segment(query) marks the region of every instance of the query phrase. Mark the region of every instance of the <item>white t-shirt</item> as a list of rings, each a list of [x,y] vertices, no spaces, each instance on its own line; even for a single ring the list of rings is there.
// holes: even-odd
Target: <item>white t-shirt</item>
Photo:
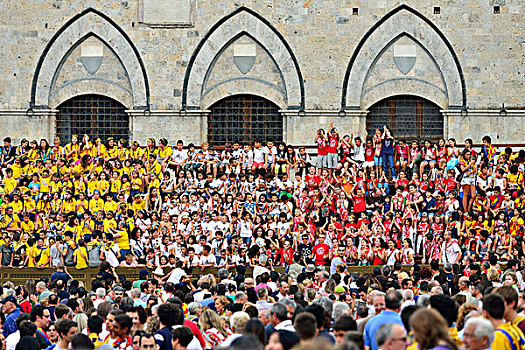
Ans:
[[[175,284],[181,283],[180,282],[181,278],[186,274],[184,270],[180,268],[175,268],[172,272],[169,278],[168,278],[167,282],[171,282]]]
[[[117,254],[116,252],[120,251],[120,249],[117,243],[114,243],[111,249],[107,250],[105,246],[103,245],[101,250],[103,251],[107,262],[111,265],[109,266],[115,267],[119,266],[119,262],[117,258]]]
[[[178,149],[174,149],[171,158],[172,161],[179,163],[181,163],[188,158],[187,152],[183,150],[181,151],[178,150]]]
[[[263,148],[254,148],[253,151],[253,162],[258,163],[263,163],[265,156],[264,158],[265,153]]]
[[[445,263],[449,262],[447,263],[453,264],[456,260],[461,251],[460,247],[457,242],[458,241],[452,240],[450,243],[444,242],[442,248],[443,253],[442,258],[442,262]]]
[[[200,258],[200,264],[206,265],[211,264],[215,265],[216,264],[216,260],[214,255],[212,254],[210,254],[207,256],[202,255]]]
[[[274,145],[271,149],[266,146],[264,148],[264,153],[268,155],[268,162],[269,164],[273,163],[274,157],[277,152],[277,147],[275,146]]]

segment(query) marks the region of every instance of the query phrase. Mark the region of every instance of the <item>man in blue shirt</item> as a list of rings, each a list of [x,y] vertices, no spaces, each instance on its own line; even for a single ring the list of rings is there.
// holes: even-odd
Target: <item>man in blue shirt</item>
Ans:
[[[2,309],[6,317],[5,323],[2,332],[5,338],[6,337],[13,333],[15,333],[17,330],[16,320],[21,313],[21,312],[18,306],[16,298],[13,296],[8,296],[3,299],[0,303],[3,304]]]
[[[172,343],[172,327],[177,324],[178,319],[181,317],[182,310],[173,304],[166,303],[166,304],[160,304],[157,313],[159,318],[160,324],[160,328],[154,335],[155,341],[158,346],[158,350],[173,350]]]
[[[365,350],[377,350],[378,348],[376,337],[377,330],[386,323],[403,325],[401,318],[398,313],[400,309],[403,299],[401,292],[397,291],[389,291],[385,298],[385,309],[379,314],[371,318],[366,324],[364,332],[364,338]]]

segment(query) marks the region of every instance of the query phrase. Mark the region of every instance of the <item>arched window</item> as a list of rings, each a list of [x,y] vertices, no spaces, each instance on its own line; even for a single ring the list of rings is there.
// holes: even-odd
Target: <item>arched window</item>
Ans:
[[[80,138],[85,134],[89,135],[92,140],[99,137],[105,142],[107,138],[112,137],[116,140],[123,139],[128,140],[130,135],[129,118],[125,111],[126,109],[122,104],[108,97],[97,95],[80,95],[72,98],[63,103],[57,108],[58,112],[56,120],[56,134],[61,138],[62,142],[66,143],[70,141],[72,135],[76,135]]]
[[[256,140],[266,141],[271,140],[275,142],[283,140],[283,119],[279,112],[279,107],[273,103],[263,98],[251,95],[236,95],[223,99],[216,103],[210,108],[211,112],[208,121],[208,138],[209,142],[216,146],[222,146],[227,142],[231,143],[237,141],[244,143],[252,143]]]
[[[413,96],[397,96],[385,99],[375,104],[369,108],[369,113],[367,117],[367,129],[369,134],[373,135],[376,129],[382,129],[384,125],[388,126],[393,132],[393,136],[397,139],[405,139],[409,142],[415,139],[419,140],[424,139],[435,141],[444,136],[444,124],[443,117],[438,106],[431,102],[422,98]]]

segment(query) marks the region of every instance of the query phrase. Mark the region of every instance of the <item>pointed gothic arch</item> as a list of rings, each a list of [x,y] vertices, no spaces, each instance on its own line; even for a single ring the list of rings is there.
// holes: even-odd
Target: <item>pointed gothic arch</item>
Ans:
[[[466,106],[466,89],[464,75],[458,58],[451,44],[437,26],[422,14],[407,5],[403,4],[394,9],[378,21],[363,37],[355,49],[347,67],[343,83],[341,109],[363,109],[365,104],[370,105],[370,100],[365,103],[362,101],[364,85],[370,70],[378,58],[393,41],[403,35],[413,38],[417,43],[432,59],[439,70],[440,78],[445,83],[446,101],[440,104],[442,108],[458,108]],[[414,91],[398,91],[397,94],[414,94]],[[432,96],[417,95],[432,100],[436,100]]]
[[[285,85],[285,95],[286,106],[279,106],[285,109],[304,109],[304,84],[298,62],[291,48],[282,35],[269,21],[254,11],[245,7],[240,7],[217,22],[202,39],[197,46],[189,61],[184,80],[182,96],[182,109],[202,109],[202,95],[203,85],[209,70],[218,54],[230,43],[232,39],[247,34],[263,47],[272,58],[281,72]]]
[[[137,48],[123,29],[104,13],[92,8],[88,8],[73,17],[62,26],[48,42],[41,55],[34,73],[31,91],[30,108],[44,108],[55,107],[50,105],[50,97],[53,84],[64,60],[74,47],[90,36],[95,36],[111,49],[111,51],[119,60],[127,73],[131,88],[131,98],[132,104],[127,108],[144,109],[149,109],[150,97],[149,85],[146,70]]]

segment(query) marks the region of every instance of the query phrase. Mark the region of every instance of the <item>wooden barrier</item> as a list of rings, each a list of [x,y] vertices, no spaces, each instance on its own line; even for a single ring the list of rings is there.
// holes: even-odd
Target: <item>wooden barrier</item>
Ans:
[[[8,281],[12,282],[16,285],[24,285],[30,279],[38,281],[44,278],[50,278],[51,274],[57,270],[54,268],[45,268],[41,269],[24,267],[25,268],[12,268],[0,267],[0,283],[3,284]],[[92,280],[95,280],[99,269],[95,268],[89,268],[81,270],[71,268],[67,270],[74,279],[83,282],[86,289],[90,289]],[[139,273],[144,267],[116,267],[116,274],[125,276],[127,280],[137,280],[139,277]],[[203,275],[212,274],[217,276],[218,268],[207,268],[203,271],[198,268],[194,268],[192,272],[192,278],[196,279]],[[371,273],[376,266],[352,266],[347,268],[349,273],[358,272],[362,274],[366,274]],[[251,276],[253,272],[253,268],[246,266],[246,276]],[[276,267],[275,270],[280,273],[286,272],[286,267]],[[164,268],[165,275],[170,272],[172,268]],[[403,270],[408,271],[412,266],[403,266]],[[234,272],[235,268],[231,268],[229,272]]]

